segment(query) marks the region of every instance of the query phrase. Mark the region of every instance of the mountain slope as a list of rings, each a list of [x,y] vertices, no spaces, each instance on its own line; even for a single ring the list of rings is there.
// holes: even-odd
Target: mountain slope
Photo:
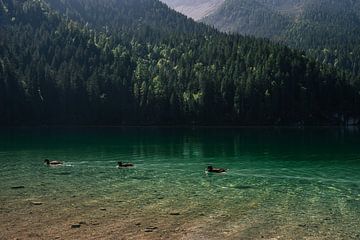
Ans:
[[[230,32],[235,32],[243,34],[269,38],[275,41],[282,42],[291,47],[308,51],[309,56],[315,57],[318,61],[342,68],[356,76],[360,76],[360,59],[355,56],[359,56],[360,28],[360,14],[359,1],[346,0],[342,1],[324,0],[227,0],[212,14],[204,18],[202,21],[223,31]]]
[[[227,0],[215,13],[203,19],[205,23],[212,25],[224,32],[237,32],[246,35],[252,35],[258,37],[264,37],[271,38],[279,35],[290,25],[291,21],[290,17],[281,14],[262,3],[251,0],[244,0],[240,1],[236,0]]]
[[[203,34],[211,29],[201,24],[194,24],[194,21],[187,18],[180,14],[170,10],[168,6],[158,1],[150,0],[108,0],[104,1],[94,0],[75,0],[71,1],[67,0],[60,1],[56,0],[46,0],[50,7],[69,18],[95,29],[99,31],[106,31],[111,29],[113,34],[118,34],[115,32],[124,32],[124,34],[132,34],[140,36],[139,34],[146,34],[146,32],[150,32],[159,36],[166,36],[169,34]]]
[[[220,29],[220,30],[238,32],[243,34],[247,34],[264,37],[262,32],[259,33],[259,24],[270,33],[266,37],[283,39],[288,38],[298,39],[294,36],[291,36],[290,31],[294,31],[302,29],[302,33],[305,35],[315,34],[314,39],[320,36],[322,37],[316,42],[301,42],[297,44],[307,48],[317,46],[321,43],[324,45],[331,44],[330,40],[336,38],[337,42],[340,34],[343,38],[347,38],[346,33],[350,33],[354,31],[358,32],[360,28],[359,19],[360,10],[356,1],[348,0],[341,1],[325,0],[242,0],[226,0],[213,14],[203,19],[203,21]],[[329,39],[325,39],[324,35],[329,37]],[[308,26],[307,30],[304,26]]]
[[[215,11],[225,0],[160,0],[163,2],[170,6],[170,7],[183,14],[192,18],[195,20],[199,20],[209,15]]]
[[[105,2],[98,0],[64,0],[60,3],[56,1],[1,0],[0,76],[0,124],[177,124],[181,123],[226,124],[339,124],[352,117],[359,118],[357,89],[351,84],[349,79],[333,68],[327,67],[308,59],[300,52],[263,40],[221,33],[178,14],[156,0],[121,0]]]

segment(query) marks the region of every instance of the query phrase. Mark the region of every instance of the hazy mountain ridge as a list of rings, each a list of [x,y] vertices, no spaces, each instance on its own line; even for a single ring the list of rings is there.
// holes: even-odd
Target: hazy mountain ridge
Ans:
[[[224,32],[235,32],[243,34],[269,38],[277,41],[281,41],[293,47],[305,49],[317,47],[330,47],[333,45],[338,45],[342,41],[346,44],[358,42],[359,37],[354,35],[360,33],[360,5],[359,1],[349,0],[340,1],[326,0],[227,0],[218,2],[212,13],[203,17],[200,21],[204,22]],[[198,9],[204,4],[211,5],[213,2],[209,0],[189,1],[165,0],[163,1],[176,9],[177,6]],[[182,11],[184,14],[189,16],[189,11]],[[301,39],[297,34],[306,36]],[[314,34],[313,40],[309,37]]]
[[[221,30],[230,30],[244,34],[249,34],[259,36],[258,30],[253,28],[254,22],[259,22],[264,24],[263,28],[270,29],[278,28],[276,19],[271,21],[271,17],[278,18],[281,16],[290,24],[282,24],[280,33],[286,33],[290,28],[294,28],[298,24],[315,24],[325,22],[330,25],[335,25],[339,27],[352,28],[359,29],[359,11],[357,2],[349,0],[340,1],[324,0],[236,0],[226,0],[214,13],[202,20],[208,24],[213,25]],[[261,21],[264,15],[270,16],[270,22]],[[273,37],[279,38],[279,31],[274,31]]]
[[[170,7],[183,14],[194,19],[195,20],[199,20],[211,14],[217,10],[218,8],[225,0],[160,0],[163,2],[169,5]]]
[[[258,37],[264,37],[269,38],[280,35],[291,23],[290,17],[281,14],[274,10],[269,6],[267,6],[259,2],[251,0],[244,0],[240,1],[236,0],[226,0],[216,12],[202,19],[202,21],[217,28],[222,31],[227,32],[237,32],[246,35],[252,35]]]
[[[320,62],[344,69],[356,77],[360,76],[360,1],[352,0],[337,1],[331,0],[226,0],[221,4],[210,14],[199,20],[224,32],[233,32],[257,37],[268,38],[276,42],[280,42],[294,48],[303,50],[307,52],[308,56],[315,58]],[[194,6],[192,1],[186,2],[182,5],[188,4],[189,7]],[[171,2],[171,0],[167,0],[163,2]],[[209,1],[203,0],[202,3]]]

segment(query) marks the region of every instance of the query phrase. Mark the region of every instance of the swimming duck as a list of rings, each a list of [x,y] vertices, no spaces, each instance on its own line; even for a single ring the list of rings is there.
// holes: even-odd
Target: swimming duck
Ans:
[[[226,169],[222,168],[213,168],[212,166],[208,166],[207,168],[207,172],[211,172],[220,173],[226,172]]]
[[[126,163],[118,162],[118,168],[123,168],[132,167],[135,165],[131,163]]]
[[[62,162],[54,160],[52,161],[48,160],[50,159],[45,159],[44,162],[45,163],[49,166],[58,166],[64,164]]]

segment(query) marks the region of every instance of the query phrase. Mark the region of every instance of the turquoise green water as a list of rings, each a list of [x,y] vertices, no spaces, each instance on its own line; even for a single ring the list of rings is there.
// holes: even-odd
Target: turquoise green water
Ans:
[[[360,132],[355,129],[279,129],[257,128],[222,129],[150,128],[99,128],[31,129],[0,129],[0,177],[1,189],[0,228],[6,232],[5,237],[15,236],[20,232],[39,226],[22,223],[22,230],[10,231],[3,220],[21,221],[28,211],[35,212],[34,218],[46,218],[48,222],[60,222],[80,216],[84,218],[95,218],[99,208],[107,208],[108,218],[115,218],[125,211],[129,222],[152,216],[155,222],[165,228],[182,228],[183,232],[177,235],[187,235],[189,239],[212,238],[247,239],[264,238],[293,239],[360,239]],[[226,174],[206,174],[204,170],[209,164],[228,169]],[[42,161],[46,158],[64,161],[64,167],[47,168]],[[136,166],[130,169],[116,169],[116,161],[131,162]],[[48,208],[36,215],[36,209],[28,204],[35,201],[41,202]],[[136,238],[136,233],[129,229],[129,236]],[[169,215],[176,212],[181,215]],[[13,189],[19,186],[24,188]]]

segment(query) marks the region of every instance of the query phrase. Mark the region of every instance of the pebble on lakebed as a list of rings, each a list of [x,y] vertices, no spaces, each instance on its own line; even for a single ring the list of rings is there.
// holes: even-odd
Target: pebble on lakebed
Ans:
[[[148,227],[146,227],[144,231],[147,232],[152,232],[157,229],[158,229],[158,227],[150,226]]]
[[[180,212],[171,212],[170,215],[176,216],[180,215]]]
[[[73,224],[72,223],[71,228],[80,228],[81,226],[81,224]]]

